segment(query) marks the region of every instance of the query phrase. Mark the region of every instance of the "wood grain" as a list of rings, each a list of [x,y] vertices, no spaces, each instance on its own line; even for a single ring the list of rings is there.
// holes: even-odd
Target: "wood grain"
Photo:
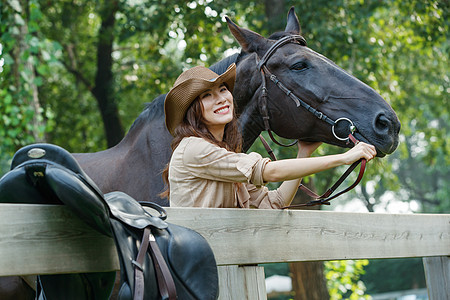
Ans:
[[[234,265],[276,262],[374,258],[450,256],[450,214],[389,214],[266,210],[177,208],[167,208],[168,217],[167,221],[194,229],[200,233],[207,239],[214,251],[218,265]],[[11,275],[44,274],[115,270],[119,265],[113,240],[96,232],[82,222],[66,208],[61,206],[13,204],[0,204],[0,276]]]

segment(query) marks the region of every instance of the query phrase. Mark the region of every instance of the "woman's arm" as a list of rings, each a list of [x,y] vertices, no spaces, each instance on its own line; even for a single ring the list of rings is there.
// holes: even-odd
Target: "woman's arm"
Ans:
[[[263,173],[263,180],[270,182],[276,182],[301,178],[313,174],[339,166],[353,163],[361,158],[364,158],[368,161],[374,158],[376,154],[375,146],[361,142],[345,153],[320,157],[288,159],[270,162],[266,166]]]
[[[281,193],[286,205],[290,204],[303,177],[339,166],[347,164],[351,164],[361,158],[365,158],[369,161],[375,157],[376,153],[375,147],[366,143],[360,142],[346,153],[319,157],[309,157],[319,144],[299,143],[299,153],[296,159],[288,159],[270,162],[266,166],[263,173],[264,181],[273,182],[286,181],[277,189]]]

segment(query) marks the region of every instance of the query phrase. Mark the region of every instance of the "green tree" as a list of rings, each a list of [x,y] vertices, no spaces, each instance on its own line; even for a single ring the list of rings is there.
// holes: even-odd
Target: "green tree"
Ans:
[[[0,52],[0,125],[1,148],[0,155],[0,171],[4,172],[7,168],[7,163],[14,152],[23,145],[34,142],[45,141],[45,134],[53,129],[53,115],[51,110],[44,110],[41,106],[41,100],[39,96],[39,89],[43,83],[43,78],[48,75],[49,67],[55,59],[55,51],[58,47],[39,32],[39,23],[43,19],[38,1],[32,0],[22,1],[10,0],[1,4],[1,18],[0,31],[1,35]]]
[[[413,202],[412,210],[426,212],[450,212],[449,190],[447,182],[450,178],[448,153],[449,149],[448,98],[448,42],[447,37],[448,27],[447,8],[444,3],[435,1],[391,1],[388,6],[378,8],[375,15],[370,18],[370,29],[367,33],[369,42],[373,48],[378,49],[378,53],[365,60],[375,67],[368,75],[369,84],[380,90],[385,97],[397,111],[402,123],[402,141],[396,153],[383,162],[382,167],[391,171],[381,173],[377,167],[373,182],[367,181],[373,186],[376,181],[372,194],[363,188],[359,194],[360,198],[365,200],[369,207],[376,205],[385,208],[390,202],[380,203],[380,199],[387,194],[395,192],[390,198],[396,201]]]
[[[360,279],[360,276],[365,273],[363,267],[369,264],[368,260],[345,260],[340,261],[333,261],[325,262],[327,283],[330,294],[330,300],[347,299],[353,300],[370,299],[369,295],[365,295],[366,288],[364,284]]]

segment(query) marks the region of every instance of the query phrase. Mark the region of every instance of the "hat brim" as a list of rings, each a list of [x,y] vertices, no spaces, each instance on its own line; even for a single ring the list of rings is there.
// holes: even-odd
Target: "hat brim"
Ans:
[[[165,115],[165,119],[166,127],[173,136],[175,128],[182,122],[187,110],[193,101],[204,91],[217,85],[223,83],[227,85],[228,89],[232,92],[234,88],[236,73],[236,66],[233,62],[225,72],[217,77],[210,80],[194,77],[188,79],[173,87],[166,96],[164,107]]]

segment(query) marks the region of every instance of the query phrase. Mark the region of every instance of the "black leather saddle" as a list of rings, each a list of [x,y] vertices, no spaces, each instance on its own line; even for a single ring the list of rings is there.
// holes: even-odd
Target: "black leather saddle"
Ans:
[[[71,154],[61,147],[50,144],[33,144],[20,149],[13,157],[10,171],[0,179],[0,202],[9,203],[28,203],[63,204],[67,206],[89,225],[103,234],[114,238],[120,261],[121,285],[117,299],[216,299],[218,295],[218,282],[216,262],[212,251],[205,239],[195,231],[166,222],[166,214],[164,209],[153,203],[139,203],[125,193],[115,192],[103,195],[96,185],[83,171]],[[46,275],[38,276],[37,287],[38,299],[109,299],[115,280],[115,272],[100,272],[98,273],[58,275]],[[159,212],[159,216],[154,216],[141,206],[146,205]]]

